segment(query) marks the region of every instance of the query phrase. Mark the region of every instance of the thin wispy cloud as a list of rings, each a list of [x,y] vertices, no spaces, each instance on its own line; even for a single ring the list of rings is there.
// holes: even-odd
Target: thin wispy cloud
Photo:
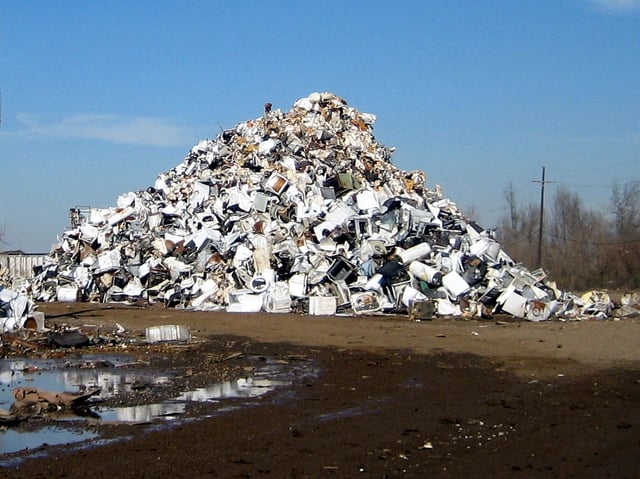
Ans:
[[[79,139],[100,140],[117,144],[122,144],[156,146],[179,146],[189,142],[190,136],[186,130],[162,119],[147,117],[138,117],[130,118],[113,115],[100,115],[90,114],[76,115],[50,122],[43,121],[40,117],[28,114],[22,113],[16,115],[17,123],[22,127],[6,135],[35,140],[40,138],[57,139]]]
[[[593,8],[601,12],[622,14],[627,13],[636,13],[640,12],[640,0],[586,0]]]

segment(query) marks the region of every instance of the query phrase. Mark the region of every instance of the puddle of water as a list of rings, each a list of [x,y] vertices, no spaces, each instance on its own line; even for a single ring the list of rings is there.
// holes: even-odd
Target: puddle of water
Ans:
[[[174,419],[185,412],[186,408],[186,403],[172,403],[168,401],[161,403],[135,406],[114,408],[96,408],[96,412],[102,422],[145,423],[160,419],[170,420]]]
[[[125,422],[130,423],[151,422],[157,419],[169,420],[177,418],[186,411],[186,407],[189,402],[200,402],[217,401],[227,399],[252,398],[258,397],[272,391],[278,387],[292,385],[292,379],[274,379],[247,377],[215,384],[210,386],[187,391],[172,399],[159,403],[130,407],[108,408],[96,408],[95,411],[103,422]]]
[[[317,416],[317,419],[322,422],[325,422],[338,419],[345,418],[353,417],[361,415],[368,411],[363,407],[354,407],[330,413],[327,413]]]
[[[0,451],[4,454],[21,451],[27,449],[35,449],[39,448],[45,444],[50,445],[57,445],[70,444],[92,439],[99,435],[95,432],[84,430],[71,429],[59,426],[52,426],[39,429],[35,431],[22,431],[15,429],[8,429],[0,432]]]
[[[232,398],[246,398],[257,397],[273,390],[277,387],[290,385],[292,381],[284,379],[272,379],[250,377],[226,382],[203,388],[199,388],[192,391],[185,392],[175,399],[181,401],[192,401],[199,402]]]
[[[49,391],[78,391],[85,387],[90,388],[101,387],[100,393],[92,397],[99,399],[106,399],[119,394],[132,391],[136,384],[144,383],[153,385],[166,383],[170,380],[169,376],[144,372],[136,369],[135,359],[128,355],[86,355],[81,357],[60,359],[38,359],[16,358],[0,360],[0,408],[9,409],[14,402],[13,389],[19,387],[35,387]],[[94,431],[82,430],[67,423],[95,417],[91,409],[80,411],[65,410],[58,413],[52,413],[48,416],[56,425],[26,430],[17,427],[0,430],[0,454],[7,454],[28,449],[33,450],[45,444],[52,445],[72,444],[96,438],[99,434]]]
[[[364,404],[357,406],[317,416],[317,419],[322,422],[358,416],[366,414],[376,414],[378,410],[377,403],[384,402],[384,399],[380,399],[373,401],[368,401]]]
[[[25,359],[6,359],[0,360],[0,407],[7,409],[14,401],[12,390],[17,387],[36,387],[49,391],[76,391],[84,387],[90,388],[101,387],[101,392],[93,398],[100,399],[106,399],[125,392],[131,392],[137,384],[144,383],[155,385],[166,383],[171,380],[169,376],[145,374],[135,368],[135,362],[132,357],[126,355],[102,356],[89,355],[78,359],[53,360]]]
[[[30,449],[36,449],[44,444],[55,445],[78,443],[89,440],[94,444],[99,432],[78,429],[78,424],[123,423],[164,423],[179,418],[186,412],[189,403],[200,402],[215,402],[227,399],[242,398],[256,398],[283,386],[291,385],[295,376],[315,374],[308,363],[288,364],[262,358],[251,376],[183,392],[179,396],[160,403],[128,407],[108,408],[95,403],[80,416],[81,412],[63,411],[60,415],[52,414],[47,417],[56,422],[56,426],[49,426],[23,432],[19,428],[0,430],[0,455]],[[12,390],[17,387],[35,387],[49,391],[77,391],[85,387],[89,388],[100,387],[102,392],[93,398],[105,399],[130,392],[139,384],[156,385],[171,382],[171,376],[138,368],[130,355],[88,355],[70,360],[0,359],[0,408],[9,409],[14,400]],[[217,412],[225,412],[224,407]]]

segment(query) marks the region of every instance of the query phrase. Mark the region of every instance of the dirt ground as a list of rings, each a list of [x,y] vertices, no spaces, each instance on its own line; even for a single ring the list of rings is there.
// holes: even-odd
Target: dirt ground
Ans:
[[[290,315],[212,313],[88,304],[44,304],[39,307],[51,322],[112,328],[117,323],[132,331],[154,325],[186,324],[200,341],[188,348],[168,349],[173,367],[189,370],[191,378],[218,366],[201,361],[203,357],[239,357],[224,363],[226,368],[247,367],[242,358],[255,355],[275,358],[283,363],[306,362],[315,373],[301,377],[284,393],[268,394],[220,414],[211,414],[167,428],[120,426],[115,435],[126,434],[126,439],[80,449],[51,448],[49,454],[0,469],[0,477],[42,478],[165,477],[282,478],[387,478],[460,477],[525,478],[640,478],[640,319],[532,323],[506,318],[487,320],[441,319],[419,322],[387,317],[313,317]]]

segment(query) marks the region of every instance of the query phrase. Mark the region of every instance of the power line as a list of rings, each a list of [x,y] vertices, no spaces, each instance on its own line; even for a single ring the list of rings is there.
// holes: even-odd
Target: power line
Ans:
[[[638,238],[627,240],[613,241],[605,242],[585,241],[579,240],[572,238],[562,238],[555,234],[551,233],[547,231],[542,232],[547,236],[556,239],[577,244],[597,246],[611,246],[622,245],[627,244],[640,243],[640,238]]]
[[[531,236],[537,233],[537,230],[534,230],[531,234],[531,235],[523,235],[516,238],[506,240],[502,240],[498,232],[497,238],[498,237],[500,243],[509,244],[507,245],[512,246],[522,242],[526,240],[527,241],[531,242]]]
[[[564,238],[545,230],[541,231],[545,236],[562,241],[583,245],[594,246],[616,246],[636,243],[640,243],[640,238],[636,238],[627,240],[613,241],[587,241],[571,238]],[[500,242],[505,244],[514,245],[525,240],[530,240],[532,236],[540,232],[537,228],[528,235],[520,236],[514,239],[500,239]]]
[[[630,180],[623,183],[598,184],[574,184],[561,182],[562,185],[574,188],[613,188],[617,186],[623,186],[631,184],[636,184],[640,183],[640,180]]]
[[[636,158],[638,159],[633,159],[611,164],[591,167],[569,168],[554,168],[555,171],[564,172],[578,172],[589,171],[608,170],[619,167],[640,162],[640,158]]]

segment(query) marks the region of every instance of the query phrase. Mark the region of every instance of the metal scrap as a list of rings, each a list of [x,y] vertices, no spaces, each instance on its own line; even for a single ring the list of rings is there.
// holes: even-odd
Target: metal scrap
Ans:
[[[304,312],[310,314],[407,314],[415,318],[454,315],[485,317],[501,312],[536,321],[567,312],[576,305],[571,295],[559,291],[542,270],[531,272],[514,261],[502,249],[493,232],[466,218],[452,201],[443,197],[441,188],[427,189],[425,172],[400,170],[390,162],[394,150],[377,142],[373,134],[374,114],[361,113],[333,93],[315,93],[296,101],[288,113],[268,106],[261,117],[240,124],[194,146],[181,163],[158,177],[150,188],[120,195],[110,208],[83,208],[71,228],[64,232],[28,288],[37,301],[157,302],[169,307],[236,312]]]

